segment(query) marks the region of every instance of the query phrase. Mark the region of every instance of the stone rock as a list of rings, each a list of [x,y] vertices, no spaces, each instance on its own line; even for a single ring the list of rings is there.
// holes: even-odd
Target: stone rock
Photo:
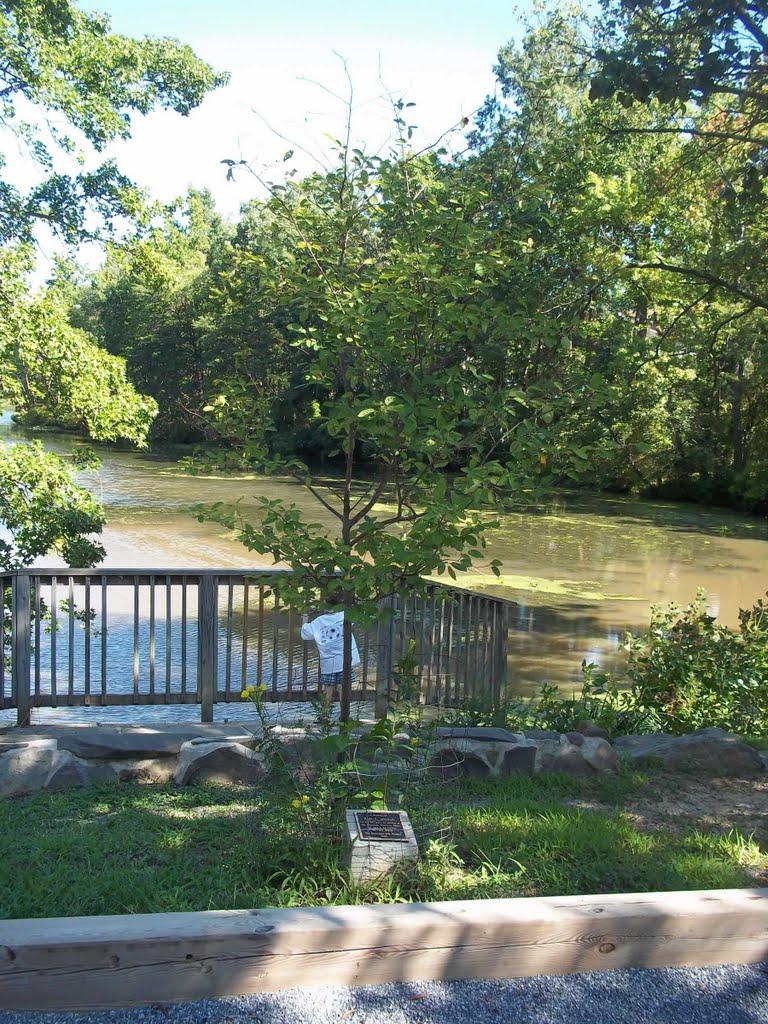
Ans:
[[[609,742],[605,739],[595,736],[585,736],[579,748],[582,758],[597,771],[614,771],[618,769],[620,764],[620,758]]]
[[[133,729],[129,732],[116,732],[108,728],[89,726],[81,729],[71,728],[65,731],[58,737],[60,749],[68,750],[80,758],[106,760],[142,760],[177,756],[185,743],[201,737],[200,727],[189,726],[184,730],[168,732],[164,729]],[[250,737],[235,725],[234,729],[214,726],[215,732],[206,731],[204,739],[253,745],[254,737]]]
[[[478,741],[484,743],[511,743],[518,742],[521,736],[502,728],[488,727],[469,727],[456,726],[452,727],[437,727],[434,731],[435,740],[450,739],[460,739],[466,741]]]
[[[0,756],[0,796],[8,796],[35,792],[44,788],[56,761],[57,743],[55,739],[34,739],[19,745],[14,745]]]
[[[569,749],[564,750],[550,762],[544,773],[562,773],[577,777],[591,777],[595,775],[597,770],[582,757],[580,749],[572,745]]]
[[[500,766],[500,774],[504,775],[517,773],[521,773],[530,775],[534,772],[536,760],[536,747],[532,745],[522,746],[515,745],[505,752]]]
[[[240,743],[230,743],[204,739],[196,739],[183,744],[179,754],[175,776],[175,783],[180,786],[207,782],[221,784],[232,784],[255,785],[261,783],[266,775],[262,755]]]
[[[502,761],[506,752],[513,745],[531,745],[522,734],[515,734],[503,729],[474,727],[439,727],[434,730],[429,758],[430,764],[437,765],[435,755],[442,750],[452,751],[454,761],[457,754],[462,755],[465,762],[465,769],[462,774],[475,776],[499,773]]]
[[[176,760],[172,758],[160,758],[131,761],[123,761],[103,762],[110,766],[116,777],[120,782],[136,782],[154,784],[167,784],[175,778],[176,768]]]
[[[524,733],[525,737],[536,741],[549,739],[559,741],[560,734],[554,731],[541,729],[532,729],[534,730],[529,730]]]
[[[566,735],[551,734],[547,737],[539,739],[537,743],[537,752],[536,771],[547,774],[560,772],[577,777],[592,777],[599,769],[585,759],[582,752],[584,747],[588,742],[587,737],[582,737],[581,744],[572,743]]]
[[[655,758],[668,768],[694,768],[701,771],[733,776],[747,776],[760,773],[766,769],[758,752],[735,735],[718,728],[706,728],[681,736],[674,736],[664,733],[644,735],[633,735],[617,738],[612,746],[619,754],[634,760],[642,758]]]
[[[444,747],[437,752],[433,754],[429,762],[429,769],[445,779],[451,779],[459,777],[470,777],[481,778],[488,777],[491,773],[491,769],[488,763],[476,755],[449,747]]]
[[[569,741],[574,745],[580,747],[582,746],[585,738],[583,733],[578,732],[568,732],[564,734]]]
[[[758,751],[759,756],[763,764],[765,770],[768,771],[768,751]]]
[[[107,762],[90,762],[76,757],[67,751],[58,750],[44,788],[49,791],[61,791],[72,788],[80,788],[90,785],[118,781],[118,775]]]
[[[601,738],[606,740],[610,739],[607,731],[596,724],[593,720],[588,719],[579,721],[575,728],[577,732],[585,736]]]
[[[567,751],[573,749],[577,749],[566,737],[558,733],[541,730],[538,735],[531,738],[537,750],[535,769],[536,773],[551,771],[551,766],[554,760]],[[527,739],[530,734],[526,734]]]

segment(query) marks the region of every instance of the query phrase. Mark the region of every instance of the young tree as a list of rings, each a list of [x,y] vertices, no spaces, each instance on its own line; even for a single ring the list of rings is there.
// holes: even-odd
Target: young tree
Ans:
[[[547,394],[527,393],[508,370],[507,349],[525,320],[524,272],[530,259],[527,226],[495,216],[484,177],[442,163],[435,153],[375,159],[340,141],[335,170],[270,190],[269,210],[289,227],[294,246],[275,260],[266,255],[251,257],[258,270],[258,295],[268,307],[276,301],[293,311],[292,344],[305,366],[306,384],[316,399],[318,420],[334,443],[343,479],[330,483],[304,463],[269,454],[275,395],[255,382],[226,379],[208,409],[233,451],[218,462],[294,474],[337,525],[334,533],[303,519],[295,505],[262,497],[259,521],[252,524],[239,510],[215,506],[200,514],[233,527],[246,547],[291,567],[293,574],[270,582],[289,607],[304,609],[331,601],[345,608],[344,663],[341,715],[349,717],[351,624],[368,625],[382,615],[382,599],[424,588],[427,574],[456,574],[482,555],[484,513],[502,490],[519,496],[536,488],[545,474],[557,385]]]

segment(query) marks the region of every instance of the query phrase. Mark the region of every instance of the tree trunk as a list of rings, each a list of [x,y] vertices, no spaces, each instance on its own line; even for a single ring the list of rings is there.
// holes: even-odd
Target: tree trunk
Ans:
[[[735,472],[739,472],[744,469],[745,462],[742,423],[742,404],[744,369],[744,360],[740,358],[736,362],[735,373],[732,385],[732,407],[731,422],[732,444],[732,467]]]
[[[340,707],[340,722],[349,722],[351,703],[352,677],[352,626],[346,613],[343,624],[343,665]]]

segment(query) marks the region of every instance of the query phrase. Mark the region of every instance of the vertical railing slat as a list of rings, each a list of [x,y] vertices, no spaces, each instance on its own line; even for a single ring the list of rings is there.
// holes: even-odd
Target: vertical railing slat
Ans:
[[[68,656],[67,660],[68,672],[68,698],[74,697],[74,662],[75,630],[75,617],[74,578],[70,576],[68,582]]]
[[[11,654],[12,662],[12,677],[13,697],[17,712],[17,725],[25,726],[30,724],[30,678],[31,628],[30,576],[23,572],[15,575],[12,584],[11,610],[12,618]]]
[[[156,631],[156,581],[154,575],[150,575],[149,580],[149,692],[153,704],[155,693],[155,653]]]
[[[57,707],[57,646],[58,616],[57,577],[53,574],[51,585],[51,678],[50,682],[51,696],[51,707]]]
[[[34,694],[36,698],[40,696],[41,688],[41,663],[42,651],[41,647],[42,635],[42,605],[41,592],[42,586],[39,577],[35,577],[34,645]]]
[[[166,575],[165,634],[165,697],[167,703],[171,693],[172,667],[172,590],[171,575]]]
[[[293,688],[294,639],[295,619],[293,610],[289,610],[287,624],[287,669],[286,692],[289,699],[292,694]]]
[[[247,660],[248,642],[248,626],[249,604],[249,584],[246,579],[243,584],[243,616],[242,639],[241,674],[241,690],[244,690],[248,683],[248,664]]]
[[[261,688],[263,675],[263,643],[264,621],[264,609],[265,589],[263,584],[259,584],[258,617],[257,665],[256,672],[256,686]]]
[[[181,670],[181,690],[182,694],[187,694],[187,625],[188,621],[187,608],[188,576],[184,575],[181,582],[181,621],[180,644]]]
[[[231,700],[232,684],[232,673],[231,669],[232,653],[234,587],[231,575],[227,581],[227,600],[225,654],[225,692],[227,701]]]
[[[279,650],[279,601],[278,594],[273,591],[273,597],[274,603],[272,621],[272,669],[271,692],[274,699],[276,699],[278,691],[278,674],[279,662],[278,658]]]
[[[91,576],[85,578],[84,591],[84,691],[87,705],[89,703],[91,688],[91,632],[92,628],[91,605]]]
[[[133,637],[134,643],[133,648],[133,687],[134,697],[138,699],[139,691],[139,648],[140,626],[140,583],[137,577],[134,577],[134,612]]]
[[[107,692],[107,644],[108,622],[108,597],[107,576],[101,575],[101,620],[100,625],[101,671],[100,686],[102,699],[106,698]]]

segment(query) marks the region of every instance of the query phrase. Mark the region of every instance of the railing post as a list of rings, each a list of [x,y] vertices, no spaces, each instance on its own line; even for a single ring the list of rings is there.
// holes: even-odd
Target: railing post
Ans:
[[[213,720],[213,705],[215,701],[217,681],[218,627],[218,593],[217,578],[213,575],[199,576],[198,591],[198,694],[201,704],[201,722],[210,724]]]
[[[499,605],[499,610],[496,620],[497,635],[494,639],[496,654],[494,670],[494,692],[497,705],[501,702],[502,695],[506,686],[508,647],[508,631],[509,627],[508,608],[507,603]]]
[[[377,719],[385,717],[389,703],[392,674],[393,645],[395,609],[395,598],[385,598],[381,603],[383,608],[387,609],[386,618],[379,622],[377,632],[377,650],[375,692],[375,715]]]
[[[12,633],[11,641],[12,687],[14,701],[17,711],[17,726],[26,726],[30,724],[30,687],[31,641],[30,578],[28,574],[18,573],[13,576],[11,613]]]

